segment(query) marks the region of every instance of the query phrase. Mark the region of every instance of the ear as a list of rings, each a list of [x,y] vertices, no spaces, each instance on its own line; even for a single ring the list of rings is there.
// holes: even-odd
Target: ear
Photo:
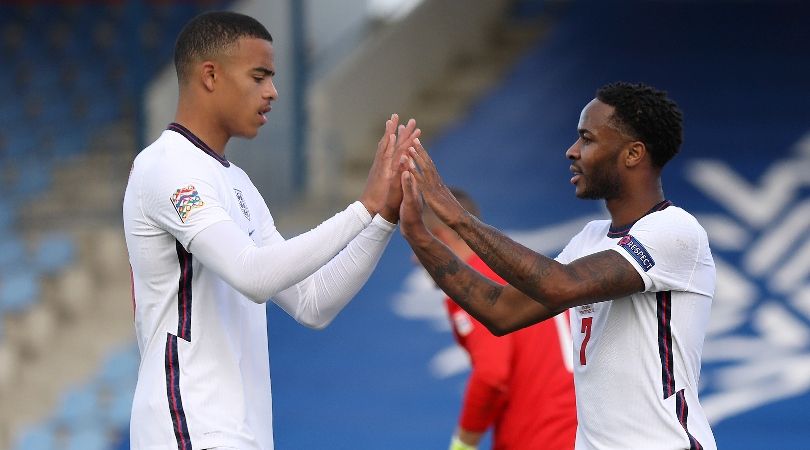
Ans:
[[[204,61],[201,65],[202,82],[205,87],[209,92],[213,92],[217,78],[216,66],[214,62],[210,61]]]
[[[647,153],[646,145],[640,141],[632,141],[629,145],[625,158],[625,166],[629,168],[637,166],[645,157]]]

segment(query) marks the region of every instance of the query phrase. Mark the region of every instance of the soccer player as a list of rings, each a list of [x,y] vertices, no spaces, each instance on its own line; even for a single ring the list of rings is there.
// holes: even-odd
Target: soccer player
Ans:
[[[682,139],[682,115],[676,104],[661,91],[645,85],[620,82],[603,86],[581,112],[577,139],[567,151],[577,198],[604,200],[611,219],[591,222],[567,244],[556,260],[531,251],[467,213],[444,185],[428,153],[417,143],[401,177],[405,194],[400,213],[400,230],[436,282],[457,303],[499,336],[550,318],[570,308],[578,422],[576,449],[716,449],[711,428],[697,398],[701,353],[715,287],[715,269],[706,234],[694,217],[665,199],[661,185],[661,169],[678,152]],[[436,215],[462,237],[489,267],[509,283],[504,287],[478,274],[432,236],[422,222],[419,192]]]
[[[472,368],[464,397],[458,429],[451,441],[450,450],[476,450],[485,431],[493,426],[493,450],[547,449],[573,449],[576,429],[576,415],[570,346],[571,336],[566,314],[555,315],[555,320],[545,321],[501,337],[495,336],[448,297],[445,302],[455,339],[469,355]],[[488,267],[483,262],[456,233],[437,218],[427,207],[422,216],[430,232],[446,245],[458,258],[480,273],[499,284],[504,284],[503,280]],[[450,192],[470,214],[480,218],[479,206],[466,192],[457,188],[450,188]]]
[[[248,176],[225,157],[225,146],[232,136],[252,138],[267,120],[266,116],[278,94],[272,80],[275,72],[272,38],[266,28],[251,17],[229,12],[212,12],[195,17],[183,28],[176,42],[175,61],[180,90],[175,122],[135,158],[123,202],[124,227],[131,266],[135,324],[141,359],[131,418],[131,448],[136,449],[273,449],[270,379],[265,302],[271,299],[301,324],[314,328],[326,327],[368,279],[395,228],[402,193],[397,168],[399,155],[419,133],[414,121],[400,127],[396,115],[387,121],[361,199],[308,232],[287,241],[277,232],[269,209]]]

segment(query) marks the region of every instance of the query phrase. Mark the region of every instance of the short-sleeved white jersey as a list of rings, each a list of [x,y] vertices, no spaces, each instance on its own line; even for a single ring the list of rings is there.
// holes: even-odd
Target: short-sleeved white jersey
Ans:
[[[693,216],[665,200],[633,225],[620,230],[612,229],[608,220],[593,221],[573,238],[557,258],[559,262],[567,263],[584,256],[609,249],[616,251],[629,261],[643,278],[645,291],[627,297],[575,307],[570,310],[578,420],[576,446],[577,450],[616,449],[628,450],[715,449],[716,445],[710,426],[698,400],[698,386],[702,349],[715,288],[715,269],[706,233]]]
[[[131,446],[136,450],[229,448],[266,450],[273,448],[270,376],[265,306],[249,300],[196,260],[187,250],[190,242],[202,230],[220,221],[233,221],[259,246],[280,238],[268,209],[260,194],[243,171],[217,154],[182,126],[173,123],[154,143],[142,151],[135,159],[123,202],[124,227],[132,271],[136,334],[141,354],[141,362],[131,417]]]

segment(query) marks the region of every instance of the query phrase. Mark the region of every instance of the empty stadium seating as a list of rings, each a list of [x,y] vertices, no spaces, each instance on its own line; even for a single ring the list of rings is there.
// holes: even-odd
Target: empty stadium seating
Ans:
[[[20,217],[53,189],[72,190],[77,186],[55,185],[58,173],[67,164],[83,160],[98,132],[122,121],[136,120],[143,88],[156,71],[171,60],[174,37],[188,19],[204,9],[224,7],[228,1],[41,1],[13,0],[0,2],[0,59],[5,67],[0,76],[0,237],[0,396],[14,388],[22,365],[35,360],[63,323],[84,311],[93,302],[89,294],[95,287],[81,266],[80,244],[75,233],[47,223],[28,224]],[[103,449],[112,446],[109,433],[119,433],[128,420],[133,381],[117,379],[115,370],[127,369],[132,375],[132,365],[104,368],[98,379],[67,393],[59,410],[48,422],[32,427],[18,442],[17,448],[32,449],[66,448],[77,449]],[[108,405],[98,410],[106,415],[99,428],[74,426],[100,394]],[[0,447],[5,448],[6,433],[13,432],[0,422]],[[100,249],[97,260],[112,249]],[[132,355],[128,349],[116,357]],[[65,218],[53,217],[55,224]]]

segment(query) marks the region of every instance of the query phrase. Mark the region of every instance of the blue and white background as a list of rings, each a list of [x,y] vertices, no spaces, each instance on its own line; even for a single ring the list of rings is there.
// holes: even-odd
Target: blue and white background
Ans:
[[[668,199],[696,215],[709,233],[718,273],[718,288],[704,349],[701,385],[702,403],[711,419],[720,449],[810,449],[810,206],[810,6],[805,2],[577,1],[561,12],[547,39],[528,52],[502,82],[485,95],[465,117],[440,136],[427,136],[429,147],[446,182],[466,189],[481,203],[485,220],[545,254],[554,255],[588,219],[606,216],[601,203],[574,198],[564,152],[575,138],[578,114],[600,85],[615,80],[642,81],[667,90],[685,112],[685,141],[681,154],[666,167],[663,186]],[[445,449],[455,424],[466,373],[464,357],[454,347],[437,294],[411,259],[411,252],[398,234],[366,287],[336,321],[322,333],[303,329],[275,307],[269,313],[276,441],[279,449]]]

